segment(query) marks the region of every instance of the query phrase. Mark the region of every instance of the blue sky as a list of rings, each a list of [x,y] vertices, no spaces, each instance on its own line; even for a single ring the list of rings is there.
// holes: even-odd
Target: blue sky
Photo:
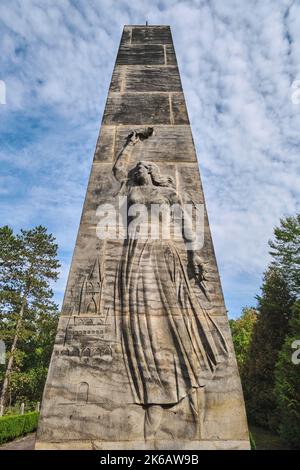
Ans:
[[[281,217],[299,211],[300,104],[292,103],[292,83],[300,78],[300,1],[220,0],[216,1],[134,0],[2,0],[0,4],[0,79],[6,83],[6,105],[0,105],[0,224],[10,224],[17,230],[43,224],[55,235],[59,244],[62,266],[60,279],[54,288],[57,301],[62,299],[78,226],[92,159],[123,24],[167,24],[171,26],[201,172],[215,248],[227,307],[231,318],[239,315],[243,306],[254,305],[264,271],[269,261],[267,242]]]

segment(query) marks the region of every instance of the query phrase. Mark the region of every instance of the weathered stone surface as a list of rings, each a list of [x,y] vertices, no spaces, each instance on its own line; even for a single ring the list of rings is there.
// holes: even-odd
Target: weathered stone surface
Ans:
[[[154,26],[150,28],[148,27],[132,27],[132,44],[138,43],[155,44],[172,44],[172,39],[170,29],[168,26],[164,27],[165,26]]]
[[[153,124],[170,124],[170,108],[169,99],[166,94],[130,93],[122,94],[114,93],[110,93],[107,101],[103,119],[103,124],[130,124],[134,125]],[[184,117],[182,119],[184,122]]]
[[[95,162],[99,161],[106,162],[112,162],[114,157],[114,153],[115,135],[116,129],[112,126],[102,126],[97,143],[95,152],[94,157]]]
[[[171,97],[172,109],[172,118],[174,123],[177,124],[188,124],[189,122],[183,93],[172,93]]]
[[[181,92],[182,90],[180,78],[177,67],[173,66],[154,66],[146,65],[144,66],[116,66],[112,76],[111,91],[118,92]]]
[[[175,52],[173,46],[167,45],[165,47],[166,65],[170,65],[177,66],[177,61]]]
[[[132,29],[133,28],[129,27],[124,26],[122,34],[120,44],[125,45],[125,44],[129,44],[131,43]]]
[[[136,160],[147,160],[157,162],[173,163],[178,162],[178,163],[185,162],[196,163],[193,140],[189,126],[169,125],[155,126],[155,139],[145,141],[143,148],[135,148]],[[116,153],[120,150],[122,144],[124,141],[125,128],[119,128],[116,137]]]
[[[193,163],[197,163],[190,126],[186,125],[155,125],[155,139],[149,139],[145,141],[143,147],[138,146],[134,148],[133,156],[135,160],[147,160],[157,162],[175,162],[180,163],[184,162]],[[102,126],[97,145],[94,162],[106,162],[117,157],[118,153],[120,152],[131,129],[131,126],[124,126],[111,125],[107,126]]]
[[[36,449],[249,449],[248,433],[242,393],[207,216],[196,156],[169,27],[125,26],[98,140],[84,205],[42,404]],[[186,215],[185,203],[192,209],[184,223],[191,229],[199,222],[197,237],[191,241],[176,218],[174,203]],[[153,220],[152,205],[170,210],[170,219],[163,214]],[[138,214],[139,223],[133,232],[131,223]],[[169,237],[163,237],[161,232],[169,230]],[[152,228],[157,230],[157,238],[153,237]],[[204,241],[195,249],[195,241]],[[133,213],[138,203],[140,212]],[[114,229],[113,220],[119,221]],[[175,228],[180,228],[175,237]]]
[[[109,93],[103,118],[103,124],[130,124],[134,125],[173,124],[189,124],[189,121],[185,104],[184,98],[182,93],[173,93],[169,96],[162,93],[126,93],[122,94],[116,93]]]
[[[119,50],[119,51],[116,63],[118,65],[150,65],[154,64],[157,65],[164,64],[165,60],[164,47],[161,45],[131,45],[133,46],[126,45],[122,45]]]

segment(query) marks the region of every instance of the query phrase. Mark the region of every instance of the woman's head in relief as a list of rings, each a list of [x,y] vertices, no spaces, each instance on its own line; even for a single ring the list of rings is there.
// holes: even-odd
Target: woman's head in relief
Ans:
[[[155,186],[165,187],[169,187],[175,189],[174,181],[170,176],[166,176],[162,175],[159,168],[155,163],[146,161],[139,161],[134,169],[134,178],[135,182],[139,185],[144,185],[151,184]]]

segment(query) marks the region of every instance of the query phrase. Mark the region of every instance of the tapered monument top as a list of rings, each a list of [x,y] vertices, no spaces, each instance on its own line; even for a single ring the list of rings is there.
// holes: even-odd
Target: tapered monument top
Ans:
[[[102,123],[106,125],[125,125],[129,124],[144,125],[178,125],[189,124],[176,57],[174,49],[170,26],[125,26],[123,31],[114,69],[108,97]]]
[[[147,43],[150,44],[172,44],[172,38],[171,33],[170,26],[162,25],[130,25],[124,26],[123,33],[122,42],[125,38],[129,38],[130,42],[133,44]]]
[[[171,30],[169,26],[125,26],[123,30],[118,57],[117,64],[129,65],[130,64],[136,65],[140,64],[159,65],[177,65],[173,45]],[[141,52],[143,49],[143,55]]]

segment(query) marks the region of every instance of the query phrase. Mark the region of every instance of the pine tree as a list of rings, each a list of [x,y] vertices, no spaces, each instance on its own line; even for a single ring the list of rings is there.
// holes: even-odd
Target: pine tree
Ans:
[[[275,366],[281,348],[288,330],[288,323],[291,316],[291,310],[295,299],[291,293],[287,282],[278,268],[271,266],[264,275],[263,284],[261,288],[261,296],[257,297],[258,303],[257,307],[258,317],[254,329],[248,357],[244,370],[244,387],[247,411],[249,419],[262,426],[269,427],[274,430],[278,428],[279,420],[276,396],[274,392],[275,378],[274,374]]]
[[[33,344],[38,347],[37,343],[43,336],[43,318],[47,317],[48,323],[57,316],[57,306],[52,302],[53,293],[50,286],[50,282],[57,279],[59,264],[57,257],[57,247],[53,234],[48,234],[46,228],[39,226],[29,230],[21,230],[20,234],[14,235],[13,230],[7,226],[0,228],[0,305],[1,309],[0,320],[0,329],[1,337],[9,347],[8,360],[2,382],[2,388],[0,400],[0,405],[5,405],[7,398],[9,383],[13,385],[16,374],[22,370],[26,361],[30,360],[30,352]]]
[[[294,293],[297,298],[299,298],[300,292],[300,214],[298,214],[294,217],[287,217],[280,220],[280,226],[274,229],[274,240],[269,242],[271,249],[270,253],[273,258],[273,265],[279,269],[289,285],[290,290]]]

